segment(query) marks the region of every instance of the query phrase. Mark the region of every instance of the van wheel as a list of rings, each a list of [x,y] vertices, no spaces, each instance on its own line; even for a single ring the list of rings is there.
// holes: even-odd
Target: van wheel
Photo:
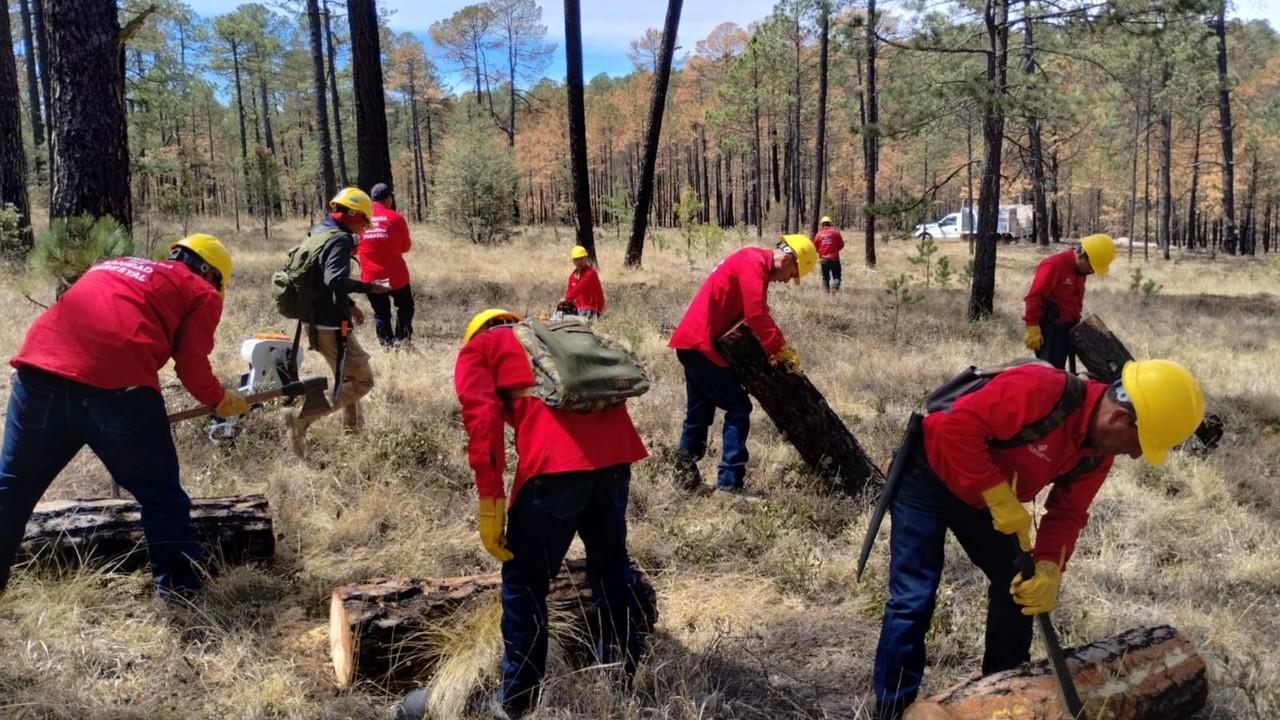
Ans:
[[[923,240],[927,240],[931,239],[931,234],[927,232],[922,232],[918,237],[918,239]]]

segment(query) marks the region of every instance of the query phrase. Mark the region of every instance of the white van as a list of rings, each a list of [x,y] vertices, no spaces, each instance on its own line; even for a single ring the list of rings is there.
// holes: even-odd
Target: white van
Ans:
[[[935,222],[917,225],[911,234],[914,238],[930,237],[936,239],[967,239],[976,225],[976,210],[966,209],[944,216]],[[997,233],[1000,240],[1009,241],[1031,237],[1034,216],[1032,206],[1022,204],[1000,205],[997,226]]]

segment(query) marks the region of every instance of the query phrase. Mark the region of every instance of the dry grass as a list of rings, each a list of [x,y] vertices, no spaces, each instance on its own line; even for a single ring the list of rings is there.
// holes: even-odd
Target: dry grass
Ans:
[[[341,692],[331,682],[322,627],[332,586],[377,575],[451,575],[494,569],[474,534],[471,484],[450,376],[462,326],[473,311],[496,304],[525,312],[550,310],[568,273],[566,232],[534,231],[504,247],[472,247],[433,228],[417,227],[411,263],[420,308],[414,352],[373,353],[378,386],[366,404],[368,429],[363,439],[344,438],[335,419],[313,429],[311,460],[298,464],[284,447],[279,415],[256,416],[233,446],[213,447],[195,424],[176,429],[186,485],[194,496],[263,491],[271,498],[281,542],[271,567],[236,569],[215,579],[209,599],[187,613],[163,614],[150,603],[146,574],[18,572],[0,611],[0,716],[24,718],[387,718],[395,698],[369,683]],[[686,499],[668,488],[666,462],[676,441],[683,398],[681,374],[661,330],[672,326],[714,258],[683,256],[674,237],[666,250],[651,248],[643,272],[620,271],[622,247],[607,238],[601,254],[611,311],[601,327],[632,345],[655,373],[655,388],[631,407],[653,457],[635,468],[630,547],[658,586],[662,616],[653,654],[630,693],[615,692],[608,667],[576,671],[554,664],[542,718],[865,718],[872,660],[885,588],[886,547],[879,545],[862,585],[851,579],[867,511],[850,500],[820,495],[795,454],[762,415],[754,426],[748,482],[766,497],[758,504]],[[1060,620],[1067,643],[1082,642],[1144,623],[1169,622],[1190,635],[1211,664],[1212,690],[1206,717],[1260,720],[1280,715],[1280,534],[1280,495],[1273,470],[1280,461],[1280,342],[1274,332],[1280,272],[1264,261],[1195,257],[1140,267],[1165,288],[1148,303],[1128,289],[1130,266],[1122,254],[1110,279],[1091,283],[1089,303],[1139,355],[1174,357],[1194,367],[1229,426],[1224,448],[1206,459],[1179,456],[1158,470],[1122,458],[1100,496],[1065,586]],[[866,270],[850,251],[843,295],[824,297],[816,283],[771,289],[776,315],[815,382],[875,456],[887,457],[907,415],[933,386],[970,362],[997,362],[1022,354],[1018,302],[1040,253],[1030,248],[1001,248],[998,317],[975,326],[963,322],[965,291],[933,289],[902,313],[897,342],[891,342],[884,282],[900,273],[916,274],[906,242],[882,244],[880,270]],[[303,228],[297,224],[278,228],[275,241],[236,237],[237,272],[213,361],[225,379],[239,373],[238,342],[255,331],[291,329],[273,315],[266,279]],[[957,549],[951,559],[930,644],[932,663],[925,688],[933,691],[976,669],[981,648],[983,582]],[[445,666],[454,714],[471,687],[493,683],[494,622],[483,611],[470,625],[434,641],[453,650]],[[37,310],[20,293],[50,293],[10,273],[0,284],[0,298],[12,316],[0,329],[0,349],[11,354]],[[109,482],[95,459],[85,454],[53,485],[50,498],[104,494]],[[954,267],[964,265],[964,246],[944,244]],[[232,238],[230,227],[202,228]],[[190,402],[175,391],[172,405]]]

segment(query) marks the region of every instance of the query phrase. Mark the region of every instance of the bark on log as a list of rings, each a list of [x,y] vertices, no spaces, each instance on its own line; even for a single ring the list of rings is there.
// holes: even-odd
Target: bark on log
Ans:
[[[831,483],[833,488],[856,498],[867,492],[876,492],[884,482],[884,476],[840,418],[830,407],[822,394],[802,372],[791,372],[770,359],[745,323],[741,321],[715,342],[716,348],[735,370],[749,393],[756,399],[781,433],[797,450],[803,459]]]
[[[500,592],[502,581],[500,571],[478,575],[438,579],[374,579],[364,583],[343,586],[334,590],[331,598],[329,634],[332,660],[338,686],[346,688],[358,677],[375,678],[386,685],[426,680],[439,658],[419,641],[432,627],[448,622],[454,614]],[[595,601],[587,580],[585,559],[566,560],[560,574],[552,581],[548,597],[554,635],[578,639],[577,647],[568,648],[576,659],[590,660],[592,639],[599,637],[599,616],[589,609]],[[658,617],[656,593],[646,575],[633,565],[632,584],[645,632],[651,634]],[[559,629],[555,627],[557,617],[572,619],[572,627]]]
[[[1112,333],[1097,315],[1089,315],[1073,327],[1069,334],[1073,351],[1088,371],[1102,381],[1110,383],[1120,379],[1124,363],[1135,359],[1125,345]],[[1189,450],[1206,452],[1216,448],[1224,432],[1223,422],[1218,415],[1208,412],[1190,442]]]
[[[65,567],[76,567],[90,558],[106,560],[124,571],[145,566],[147,558],[139,504],[131,500],[107,498],[50,501],[38,504],[26,527],[19,555],[21,559],[32,559]],[[274,555],[275,537],[267,499],[262,494],[214,498],[192,499],[191,520],[199,540],[206,548],[207,556],[217,562],[235,564],[269,559]]]
[[[1169,626],[1142,627],[1066,652],[1066,661],[1091,720],[1163,720],[1190,717],[1205,705],[1208,691],[1205,663],[1185,637]],[[993,675],[963,681],[942,693],[910,706],[903,720],[986,720],[999,716],[1023,720],[1064,720],[1067,716],[1059,700],[1056,683],[1047,662],[1043,661]]]

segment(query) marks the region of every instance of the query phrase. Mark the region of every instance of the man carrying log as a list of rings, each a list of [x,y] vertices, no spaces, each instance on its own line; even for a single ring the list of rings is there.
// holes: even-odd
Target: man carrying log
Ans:
[[[1025,346],[1040,358],[1060,369],[1065,368],[1070,351],[1069,330],[1080,321],[1087,275],[1093,274],[1106,275],[1116,253],[1114,241],[1106,234],[1093,234],[1082,239],[1080,248],[1066,250],[1048,257],[1039,264],[1030,288],[1024,299]]]
[[[1112,384],[1084,380],[1043,363],[1022,364],[991,373],[968,372],[974,382],[950,382],[931,397],[928,416],[913,415],[890,477],[891,515],[889,590],[873,673],[878,720],[896,720],[917,696],[926,662],[925,645],[944,563],[945,536],[949,529],[989,581],[983,674],[1015,668],[1029,659],[1033,616],[1054,610],[1062,572],[1088,516],[1088,509],[1117,455],[1144,457],[1151,465],[1162,465],[1170,449],[1193,433],[1204,413],[1204,399],[1196,380],[1183,366],[1163,359],[1127,363],[1120,381]],[[1052,484],[1034,544],[1031,540],[1032,519],[1023,505]],[[1036,570],[1032,579],[1015,575],[1014,560],[1020,551],[1033,553]]]
[[[799,366],[798,354],[786,341],[771,316],[768,304],[769,283],[797,282],[817,265],[817,252],[812,241],[804,235],[783,235],[773,249],[752,247],[735,251],[717,266],[699,288],[669,342],[684,369],[687,398],[686,414],[677,452],[674,481],[678,488],[692,493],[703,484],[696,464],[706,452],[707,436],[717,408],[724,412],[723,445],[715,489],[732,492],[742,491],[748,458],[747,442],[752,404],[738,376],[713,346],[714,341],[743,319],[767,354],[795,369]]]
[[[631,568],[626,546],[626,513],[632,464],[648,455],[623,403],[590,412],[574,412],[550,407],[532,392],[535,380],[528,353],[511,326],[521,319],[507,310],[490,309],[477,314],[468,324],[456,363],[454,381],[468,438],[468,455],[477,486],[479,535],[486,550],[502,564],[502,631],[504,646],[498,704],[510,718],[520,718],[536,706],[545,669],[548,639],[547,593],[576,533],[584,543],[590,584],[603,616],[597,652],[602,663],[621,662],[630,677],[645,642],[631,588]],[[513,483],[509,518],[504,489],[504,422],[514,427],[518,462]]]
[[[197,233],[171,244],[168,261],[127,258],[111,259],[91,267],[29,329],[19,352],[10,361],[14,372],[0,459],[0,592],[6,587],[14,558],[35,505],[57,475],[86,444],[103,462],[114,481],[139,501],[155,587],[161,597],[194,595],[202,583],[194,564],[203,558],[189,519],[190,501],[180,483],[179,463],[160,389],[158,370],[173,358],[178,379],[195,398],[225,417],[246,413],[250,405],[238,391],[221,387],[208,362],[232,270],[231,255],[217,238]]]

